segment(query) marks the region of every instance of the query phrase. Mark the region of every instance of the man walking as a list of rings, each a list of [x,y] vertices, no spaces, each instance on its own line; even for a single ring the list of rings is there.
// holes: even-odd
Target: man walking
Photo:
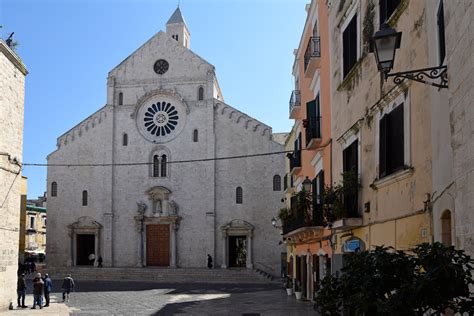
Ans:
[[[69,300],[69,295],[71,291],[72,290],[73,290],[75,285],[73,280],[71,276],[71,274],[68,274],[66,278],[64,278],[62,286],[63,292],[63,302],[66,301],[68,302]]]
[[[43,280],[44,282],[44,295],[46,303],[44,306],[44,307],[48,307],[50,302],[50,293],[52,290],[52,281],[47,273],[46,272],[45,277]]]
[[[41,277],[41,273],[37,273],[36,277],[33,280],[33,292],[34,300],[32,309],[36,309],[36,305],[39,305],[40,309],[42,309],[42,298],[44,286],[44,283]]]
[[[27,307],[25,304],[26,286],[25,275],[24,273],[20,273],[22,274],[18,276],[17,287],[17,295],[18,293],[17,300],[17,306],[22,308],[26,308]],[[20,299],[21,301],[21,306],[20,303]]]

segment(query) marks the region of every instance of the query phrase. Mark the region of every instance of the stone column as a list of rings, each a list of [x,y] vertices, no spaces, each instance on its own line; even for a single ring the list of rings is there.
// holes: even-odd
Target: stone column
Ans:
[[[168,199],[164,199],[160,202],[162,203],[161,208],[162,206],[162,216],[169,216],[169,201]]]
[[[113,214],[111,213],[108,213],[104,214],[104,253],[103,260],[104,266],[108,267],[112,267],[114,263],[113,262],[113,227],[112,229],[113,221]]]
[[[247,269],[251,269],[253,268],[252,255],[252,233],[248,234],[246,239],[247,247],[246,266]]]
[[[223,232],[222,238],[223,242],[222,253],[222,261],[221,268],[226,269],[227,269],[227,240],[228,240],[226,232]]]
[[[176,268],[177,267],[176,260],[177,253],[176,248],[176,238],[177,228],[178,228],[176,223],[172,223],[170,226],[171,232],[171,246],[170,244],[171,250],[171,263],[170,267],[172,268]]]
[[[134,217],[135,223],[135,229],[137,233],[136,242],[136,256],[137,260],[136,265],[138,267],[143,267],[143,216],[136,216]]]
[[[74,262],[74,234],[71,228],[68,229],[68,234],[70,241],[69,254],[69,258],[67,262],[68,267],[72,267]]]
[[[307,299],[311,300],[313,297],[312,279],[312,274],[311,263],[312,257],[310,253],[308,253],[307,257],[306,255],[307,263],[306,261],[307,267],[307,281],[306,279],[307,285]]]
[[[94,235],[95,235],[95,250],[94,248],[95,259],[94,264],[98,259],[100,255],[101,257],[100,248],[100,231],[101,230],[97,229]]]

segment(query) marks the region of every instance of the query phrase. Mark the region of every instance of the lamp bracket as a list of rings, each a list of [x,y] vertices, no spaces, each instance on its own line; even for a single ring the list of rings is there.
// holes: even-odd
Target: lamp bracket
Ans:
[[[388,77],[394,77],[393,82],[398,85],[402,83],[405,79],[412,80],[440,88],[448,88],[447,66],[440,66],[436,67],[433,67],[414,70],[394,73],[389,73],[385,74],[386,81]],[[441,78],[439,83],[431,81],[428,81],[424,78],[435,79]]]

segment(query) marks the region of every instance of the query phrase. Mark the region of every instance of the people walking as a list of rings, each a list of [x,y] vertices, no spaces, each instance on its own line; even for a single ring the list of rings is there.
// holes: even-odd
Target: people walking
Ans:
[[[18,276],[17,285],[17,306],[22,308],[26,308],[27,307],[25,304],[26,286],[25,275],[26,274],[22,273]],[[21,303],[20,305],[20,301],[21,299]]]
[[[66,301],[68,302],[69,300],[69,296],[70,292],[74,289],[75,285],[73,280],[71,276],[71,274],[68,274],[66,278],[64,278],[62,286],[63,292],[63,302]]]
[[[47,272],[43,280],[44,282],[44,292],[45,302],[46,300],[44,307],[48,307],[50,302],[50,293],[52,290],[52,281],[49,276]]]
[[[98,267],[102,268],[104,266],[102,264],[103,260],[101,256],[100,255],[97,261],[98,263]]]
[[[210,254],[208,254],[207,257],[207,267],[210,269],[212,269],[213,265],[212,260],[212,258]]]
[[[36,265],[34,261],[31,261],[31,273],[37,272],[36,271]]]
[[[40,309],[42,309],[42,298],[44,287],[44,283],[41,277],[41,273],[37,273],[36,277],[33,280],[33,292],[34,300],[32,309],[36,309],[36,305],[39,305]]]

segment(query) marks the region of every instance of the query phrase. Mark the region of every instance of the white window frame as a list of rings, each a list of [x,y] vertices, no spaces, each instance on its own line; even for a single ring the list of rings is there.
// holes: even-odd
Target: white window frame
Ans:
[[[341,78],[341,82],[345,80],[344,73],[344,55],[343,57],[344,49],[343,34],[346,29],[348,25],[352,20],[355,14],[357,14],[357,18],[356,22],[357,28],[357,41],[356,39],[357,47],[357,56],[356,60],[359,61],[361,54],[361,34],[360,11],[359,7],[360,7],[359,1],[355,1],[351,8],[347,11],[349,12],[341,26],[340,39],[340,60]]]

